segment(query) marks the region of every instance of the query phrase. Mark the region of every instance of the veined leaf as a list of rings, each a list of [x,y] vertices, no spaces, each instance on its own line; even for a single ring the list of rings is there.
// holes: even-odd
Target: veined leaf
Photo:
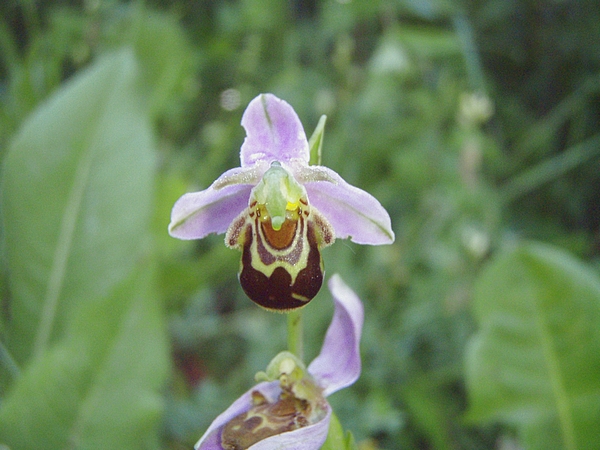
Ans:
[[[500,421],[511,424],[518,429],[527,448],[536,449],[596,449],[600,438],[600,281],[598,275],[576,259],[553,247],[529,243],[501,255],[487,267],[476,285],[473,309],[481,330],[471,340],[466,359],[467,386],[470,399],[469,419],[477,422]]]
[[[77,306],[66,329],[65,337],[29,365],[2,403],[0,410],[0,441],[14,450],[40,448],[51,450],[72,449],[140,449],[159,448],[156,430],[162,408],[159,391],[165,378],[168,366],[166,335],[153,280],[154,272],[144,264],[108,297],[92,302],[84,302]]]
[[[126,50],[105,56],[85,72],[77,76],[28,119],[11,147],[4,166],[2,197],[6,244],[12,293],[11,320],[7,331],[10,349],[21,362],[22,370],[0,405],[0,441],[14,449],[89,449],[110,448],[127,449],[158,448],[157,424],[162,407],[159,391],[168,370],[166,335],[155,287],[155,277],[148,245],[154,178],[154,151],[148,111],[137,91],[139,76],[134,53]]]
[[[128,275],[138,258],[145,239],[151,208],[154,159],[152,134],[146,109],[137,90],[139,77],[135,57],[131,51],[125,50],[105,57],[67,84],[29,117],[14,140],[5,159],[1,195],[4,223],[4,232],[12,295],[10,326],[8,330],[8,348],[22,365],[33,354],[40,356],[60,333],[73,305],[103,297]]]

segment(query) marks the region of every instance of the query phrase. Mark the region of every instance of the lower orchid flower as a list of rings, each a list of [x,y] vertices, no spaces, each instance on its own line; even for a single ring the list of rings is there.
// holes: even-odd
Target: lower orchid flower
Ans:
[[[266,372],[259,374],[262,379],[272,380],[259,383],[240,397],[224,412],[216,418],[195,446],[196,450],[273,450],[277,449],[300,450],[320,449],[327,437],[332,410],[325,397],[354,383],[360,375],[361,365],[359,345],[363,322],[363,307],[359,298],[342,280],[338,275],[333,275],[328,284],[334,300],[335,310],[333,319],[329,327],[320,353],[307,368],[291,353],[283,352],[273,359]]]
[[[309,143],[298,116],[289,104],[271,94],[261,94],[250,102],[241,120],[247,135],[240,151],[241,167],[227,170],[209,187],[202,191],[183,195],[173,207],[169,231],[172,236],[182,239],[200,239],[211,233],[226,233],[225,245],[242,251],[240,282],[247,295],[260,306],[271,310],[288,311],[305,306],[319,291],[323,280],[323,265],[320,250],[338,238],[349,238],[356,243],[376,245],[393,243],[394,238],[389,215],[377,200],[366,192],[347,183],[335,172],[327,167],[309,164],[311,153],[319,153],[323,138],[324,117],[320,122]]]

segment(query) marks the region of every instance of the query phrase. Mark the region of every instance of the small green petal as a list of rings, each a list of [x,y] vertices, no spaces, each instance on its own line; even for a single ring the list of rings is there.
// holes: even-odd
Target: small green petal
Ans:
[[[324,131],[326,120],[326,115],[322,115],[319,120],[318,124],[309,140],[309,146],[310,156],[309,165],[321,165],[321,155],[324,136]]]

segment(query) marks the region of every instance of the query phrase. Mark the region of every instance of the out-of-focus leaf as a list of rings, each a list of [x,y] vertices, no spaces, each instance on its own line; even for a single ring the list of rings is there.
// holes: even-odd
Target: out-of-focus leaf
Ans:
[[[136,90],[139,77],[133,52],[125,50],[108,55],[71,81],[29,117],[14,140],[5,160],[1,195],[6,249],[12,293],[11,320],[7,331],[8,347],[21,364],[33,354],[41,356],[52,340],[60,335],[73,304],[92,302],[105,296],[130,273],[148,236],[145,232],[149,223],[153,186],[154,152],[148,115]]]
[[[453,443],[452,438],[447,420],[449,413],[450,403],[443,396],[438,382],[434,377],[423,374],[407,384],[403,392],[403,398],[407,404],[407,408],[410,412],[411,418],[419,430],[437,450],[448,450],[453,448]]]
[[[146,8],[141,4],[131,4],[112,17],[107,32],[107,38],[112,45],[121,46],[125,43],[129,43],[133,46],[140,65],[143,67],[142,74],[143,82],[146,89],[149,107],[151,114],[170,114],[178,102],[189,99],[197,94],[199,87],[194,79],[197,55],[189,44],[183,29],[174,15],[156,11]]]
[[[453,2],[446,0],[426,0],[417,2],[408,0],[402,0],[398,3],[410,13],[414,14],[416,17],[427,20],[438,20],[451,14],[455,11],[457,5]]]
[[[68,448],[87,449],[141,449],[158,448],[157,424],[162,408],[159,390],[165,378],[168,364],[166,335],[153,280],[154,272],[144,263],[108,297],[90,302],[83,302],[77,306],[66,329],[64,338],[30,364],[3,402],[0,411],[0,441],[14,450],[40,448],[51,450]]]
[[[474,301],[474,312],[481,329],[471,340],[466,359],[467,386],[470,399],[469,419],[476,422],[502,421],[517,427],[525,444],[532,449],[595,449],[600,439],[600,298],[600,281],[596,273],[572,257],[557,249],[546,245],[529,243],[502,254],[486,268],[477,283]]]
[[[460,43],[454,33],[436,28],[429,28],[404,26],[398,28],[395,37],[402,43],[408,51],[421,58],[439,58],[455,56],[460,53]]]

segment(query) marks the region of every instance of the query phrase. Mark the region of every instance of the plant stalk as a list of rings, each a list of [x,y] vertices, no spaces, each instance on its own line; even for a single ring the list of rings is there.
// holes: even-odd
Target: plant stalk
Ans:
[[[303,329],[302,310],[298,309],[290,312],[287,315],[288,334],[287,341],[288,350],[295,355],[301,360],[303,359]]]

